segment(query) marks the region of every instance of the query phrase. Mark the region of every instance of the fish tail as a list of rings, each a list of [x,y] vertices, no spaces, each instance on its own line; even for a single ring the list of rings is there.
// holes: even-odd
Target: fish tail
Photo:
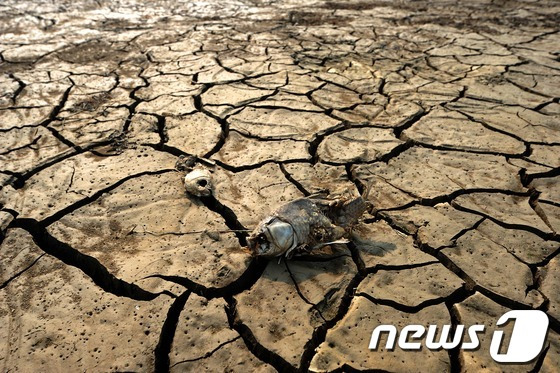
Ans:
[[[346,208],[347,213],[350,217],[352,220],[356,220],[360,218],[367,209],[367,204],[365,200],[365,199],[360,196],[356,198],[350,202],[349,203]]]
[[[356,223],[363,213],[368,210],[368,203],[360,196],[344,204],[336,214],[335,223],[344,227],[350,226]]]

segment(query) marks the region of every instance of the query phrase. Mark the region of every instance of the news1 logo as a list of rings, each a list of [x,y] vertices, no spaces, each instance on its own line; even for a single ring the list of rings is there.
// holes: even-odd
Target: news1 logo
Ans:
[[[504,331],[499,330],[493,331],[490,347],[490,354],[493,360],[500,363],[526,363],[538,356],[544,345],[547,333],[549,321],[547,316],[544,312],[537,310],[513,310],[505,313],[498,319],[496,326],[503,326],[511,320],[515,321],[506,352],[500,353],[499,351],[504,339]],[[463,342],[465,329],[465,325],[457,325],[453,336],[449,341],[451,325],[442,325],[440,339],[436,342],[437,325],[429,325],[425,339],[426,328],[422,325],[406,325],[399,334],[396,327],[392,325],[379,325],[373,330],[368,349],[376,350],[382,333],[387,332],[386,350],[393,350],[398,334],[398,346],[404,350],[421,350],[423,340],[426,348],[432,350],[447,349],[453,349],[461,344],[460,349],[465,350],[474,350],[480,346],[479,333],[484,333],[485,325],[471,325],[467,330],[469,341]]]

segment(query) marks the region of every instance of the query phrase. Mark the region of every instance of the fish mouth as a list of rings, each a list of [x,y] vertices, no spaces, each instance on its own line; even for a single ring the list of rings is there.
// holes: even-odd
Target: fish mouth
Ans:
[[[260,245],[260,246],[258,249],[259,256],[271,256],[268,254],[271,250],[270,245]]]
[[[247,241],[248,241],[248,245],[250,250],[253,257],[264,256],[270,256],[266,254],[271,250],[269,241],[267,243],[266,237],[264,233],[259,233],[258,235],[249,237]]]
[[[247,241],[248,247],[252,256],[255,257],[259,255],[258,248],[258,244],[256,238],[257,237],[248,237]]]

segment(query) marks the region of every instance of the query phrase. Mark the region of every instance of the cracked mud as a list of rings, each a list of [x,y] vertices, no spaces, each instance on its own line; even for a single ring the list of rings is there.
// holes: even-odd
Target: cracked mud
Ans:
[[[0,371],[318,371],[503,371],[489,356],[490,336],[499,315],[512,308],[545,310],[551,324],[543,352],[530,363],[506,367],[510,371],[558,372],[560,348],[560,57],[559,3],[551,1],[419,1],[281,2],[262,0],[175,2],[161,1],[85,2],[3,1],[0,5]],[[370,184],[373,209],[356,228],[353,242],[280,262],[252,258],[246,249],[247,231],[281,203],[328,188],[351,187],[362,193]],[[479,350],[368,351],[369,336],[377,324],[435,324],[486,324],[487,330]],[[198,198],[187,195],[175,163],[180,155],[213,159],[214,195]]]

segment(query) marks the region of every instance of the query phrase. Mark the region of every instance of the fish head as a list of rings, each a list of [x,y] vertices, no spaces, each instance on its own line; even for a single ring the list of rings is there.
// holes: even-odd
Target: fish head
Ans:
[[[261,222],[248,238],[248,243],[250,248],[255,256],[274,257],[282,255],[296,246],[297,242],[295,232],[292,225],[275,217],[269,217]]]
[[[191,194],[198,197],[205,197],[209,196],[213,194],[213,190],[212,175],[208,170],[204,169],[195,169],[188,173],[184,178],[184,182],[187,193]]]

